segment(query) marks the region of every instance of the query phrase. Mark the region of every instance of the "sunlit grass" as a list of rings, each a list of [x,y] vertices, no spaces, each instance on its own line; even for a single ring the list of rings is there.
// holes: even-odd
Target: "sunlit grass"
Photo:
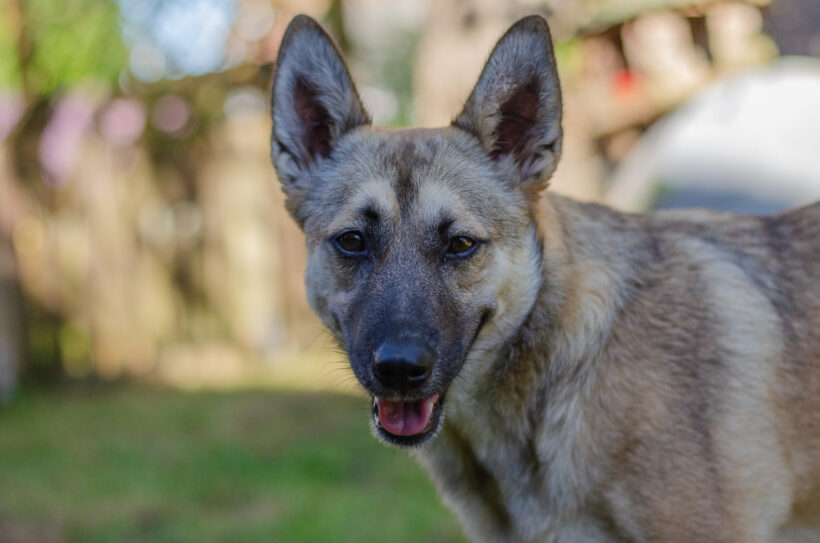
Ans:
[[[118,541],[180,542],[234,541],[295,542],[409,542],[464,541],[453,517],[440,503],[425,475],[404,452],[383,447],[368,434],[368,405],[360,398],[329,393],[266,391],[194,392],[129,387],[84,388],[25,394],[0,411],[0,540],[101,542]]]

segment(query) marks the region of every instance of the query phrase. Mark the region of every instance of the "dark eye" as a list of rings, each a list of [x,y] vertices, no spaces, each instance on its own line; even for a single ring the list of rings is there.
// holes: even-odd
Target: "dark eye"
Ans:
[[[366,244],[362,233],[358,231],[348,231],[337,236],[334,241],[337,247],[344,253],[350,255],[359,255],[365,252],[366,248]]]
[[[472,253],[478,245],[477,241],[465,236],[457,236],[450,239],[447,248],[447,257],[464,257]]]

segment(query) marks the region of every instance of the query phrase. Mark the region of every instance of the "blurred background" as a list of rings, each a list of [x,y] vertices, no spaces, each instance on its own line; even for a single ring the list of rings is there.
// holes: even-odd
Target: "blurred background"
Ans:
[[[0,0],[0,542],[132,541],[462,541],[460,531],[421,472],[403,453],[382,447],[367,435],[368,410],[346,368],[346,361],[305,305],[303,237],[284,211],[282,195],[269,162],[268,92],[279,41],[292,15],[304,12],[322,21],[345,54],[364,101],[378,126],[443,125],[458,112],[494,42],[513,20],[533,12],[546,16],[552,26],[565,100],[565,153],[551,187],[557,192],[627,210],[697,206],[767,214],[820,199],[820,4],[815,0],[403,0]]]

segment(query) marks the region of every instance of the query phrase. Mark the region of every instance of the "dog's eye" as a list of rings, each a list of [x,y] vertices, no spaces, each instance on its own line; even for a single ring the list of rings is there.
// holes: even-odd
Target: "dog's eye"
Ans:
[[[465,236],[457,236],[450,239],[447,249],[447,256],[454,257],[463,257],[468,255],[474,251],[478,244],[475,240]]]
[[[337,236],[334,241],[338,248],[344,253],[351,255],[358,255],[364,253],[366,249],[366,245],[363,234],[357,231],[348,231]]]

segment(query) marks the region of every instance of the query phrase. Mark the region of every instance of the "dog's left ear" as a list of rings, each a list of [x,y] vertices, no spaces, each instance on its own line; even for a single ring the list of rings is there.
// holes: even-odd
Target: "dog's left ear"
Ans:
[[[487,153],[518,182],[527,188],[537,191],[545,187],[549,177],[555,169],[560,155],[562,132],[561,124],[562,106],[561,94],[549,29],[545,19],[536,15],[519,20],[504,34],[496,45],[462,111],[452,124],[476,136]]]

